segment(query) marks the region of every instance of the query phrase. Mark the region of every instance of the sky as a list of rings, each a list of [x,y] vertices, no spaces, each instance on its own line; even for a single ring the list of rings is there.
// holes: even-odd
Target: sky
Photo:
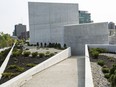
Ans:
[[[54,2],[71,3],[78,3],[79,5],[79,10],[84,10],[89,12],[90,14],[91,12],[91,18],[95,23],[98,22],[111,22],[111,21],[115,23],[116,23],[116,9],[115,11],[116,5],[116,0],[0,0],[0,32],[2,32],[7,33],[12,35],[12,33],[14,29],[14,25],[21,23],[27,26],[27,30],[29,30],[29,26],[28,11],[28,3],[29,1],[34,2]]]

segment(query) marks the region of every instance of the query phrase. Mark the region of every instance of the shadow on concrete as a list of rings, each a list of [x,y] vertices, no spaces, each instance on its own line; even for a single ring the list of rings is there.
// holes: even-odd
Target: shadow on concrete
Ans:
[[[78,56],[77,59],[77,66],[78,76],[77,74],[78,78],[77,77],[78,80],[78,87],[85,87],[85,57],[83,56]]]

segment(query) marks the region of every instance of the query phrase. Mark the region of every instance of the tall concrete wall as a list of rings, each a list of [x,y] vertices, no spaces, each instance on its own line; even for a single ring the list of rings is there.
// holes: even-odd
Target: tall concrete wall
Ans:
[[[72,50],[72,54],[75,55],[84,55],[85,49],[85,44],[107,44],[109,43],[108,38],[108,23],[91,23],[89,24],[73,25],[68,25],[64,27],[64,42],[65,44],[66,42],[67,46],[70,46]]]
[[[64,35],[63,29],[65,28],[63,26],[67,24],[70,24],[79,23],[78,10],[78,4],[60,3],[50,3],[34,2],[30,2],[28,3],[29,7],[29,20],[30,36],[30,41],[31,45],[33,42],[33,44],[39,42],[46,42],[46,43],[50,42],[54,42],[63,43],[64,39],[63,41]]]

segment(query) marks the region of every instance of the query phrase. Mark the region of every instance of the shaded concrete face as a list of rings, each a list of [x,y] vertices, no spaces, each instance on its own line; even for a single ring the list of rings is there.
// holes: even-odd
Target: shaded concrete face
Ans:
[[[108,24],[106,23],[92,23],[90,24],[74,25],[65,26],[64,29],[64,43],[66,43],[68,47],[69,46],[70,46],[72,50],[72,55],[84,55],[85,51],[85,44],[107,44],[109,43],[108,38]]]
[[[64,35],[63,28],[64,30],[64,25],[69,24],[79,23],[78,10],[78,4],[59,3],[48,3],[34,2],[30,2],[28,3],[29,7],[29,20],[30,36],[30,42],[34,44],[34,43],[41,42],[39,43],[43,42],[47,42],[46,43],[50,42],[57,43],[55,42],[62,43],[63,43],[64,39],[63,41]]]

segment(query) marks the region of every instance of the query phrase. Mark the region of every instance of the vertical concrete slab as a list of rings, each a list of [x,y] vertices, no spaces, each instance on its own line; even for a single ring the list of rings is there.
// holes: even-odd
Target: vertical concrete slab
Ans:
[[[29,11],[29,20],[30,36],[30,43],[32,44],[36,44],[38,42],[48,43],[50,42],[54,43],[58,42],[56,43],[61,43],[63,44],[64,35],[63,28],[64,30],[64,25],[69,24],[79,23],[78,10],[78,4],[76,3],[53,3],[37,2],[30,2],[28,3]]]
[[[72,25],[68,25],[64,26],[64,43],[66,43],[70,48],[71,46],[72,52],[72,54],[75,55],[84,55],[85,49],[85,44],[107,44],[109,43],[108,38],[108,23],[106,22],[102,22],[104,23],[93,23],[83,24],[77,25],[79,24]]]

